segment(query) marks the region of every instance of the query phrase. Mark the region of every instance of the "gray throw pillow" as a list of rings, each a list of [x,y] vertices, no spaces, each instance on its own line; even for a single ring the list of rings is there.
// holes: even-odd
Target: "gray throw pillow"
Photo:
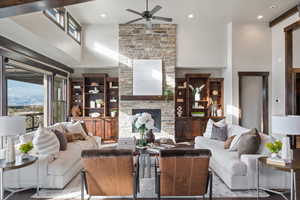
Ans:
[[[67,149],[67,144],[68,142],[66,137],[65,134],[57,130],[55,130],[53,131],[57,138],[58,138],[60,146],[59,150],[62,151],[66,151]]]
[[[214,124],[213,123],[212,132],[211,139],[222,141],[226,141],[228,137],[228,132],[227,125],[223,126],[220,127]]]
[[[257,130],[258,129],[252,129],[247,133],[243,134],[240,139],[240,141],[238,147],[238,152],[239,156],[240,156],[244,154],[256,154],[258,151],[261,143],[261,139],[259,134]]]

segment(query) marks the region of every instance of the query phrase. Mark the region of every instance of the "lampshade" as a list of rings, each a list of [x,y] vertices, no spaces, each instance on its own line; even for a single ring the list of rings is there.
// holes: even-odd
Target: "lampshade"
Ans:
[[[26,118],[22,116],[0,116],[0,136],[12,136],[24,134],[26,130],[26,126],[25,122]]]
[[[300,116],[273,116],[272,119],[272,132],[273,134],[292,135],[300,135]]]

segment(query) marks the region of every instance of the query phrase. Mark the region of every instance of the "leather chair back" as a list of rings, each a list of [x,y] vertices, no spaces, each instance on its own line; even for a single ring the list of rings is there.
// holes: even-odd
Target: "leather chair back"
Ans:
[[[161,196],[200,196],[206,194],[208,189],[209,177],[209,164],[211,153],[209,150],[191,149],[179,149],[175,150],[162,150],[160,154],[159,166],[161,175],[160,182],[160,192]]]
[[[134,168],[133,159],[133,155],[132,151],[128,150],[86,150],[82,152],[82,159],[85,172],[85,177],[87,189],[87,193],[92,196],[128,196],[133,195],[134,191],[134,180],[133,176]]]

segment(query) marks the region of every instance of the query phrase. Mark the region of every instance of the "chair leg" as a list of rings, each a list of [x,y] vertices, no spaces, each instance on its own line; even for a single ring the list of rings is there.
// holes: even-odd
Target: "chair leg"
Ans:
[[[84,200],[85,187],[84,183],[85,185],[84,177],[84,173],[85,172],[81,171],[81,200]]]
[[[158,172],[157,177],[157,192],[158,200],[162,199],[161,198],[160,189],[160,172]]]
[[[212,200],[212,196],[213,182],[213,175],[214,174],[210,173],[210,183],[209,196],[209,200]]]

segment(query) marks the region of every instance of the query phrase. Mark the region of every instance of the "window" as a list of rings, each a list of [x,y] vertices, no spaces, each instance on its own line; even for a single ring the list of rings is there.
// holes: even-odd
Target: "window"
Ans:
[[[54,123],[62,122],[66,121],[66,109],[67,105],[66,98],[66,79],[55,76],[54,79],[54,90],[53,109],[53,114],[54,120],[53,118]]]
[[[26,128],[27,132],[35,130],[38,126],[40,122],[43,123],[44,115],[44,90],[45,92],[44,83],[44,74],[42,73],[16,67],[17,66],[6,65],[5,70],[5,75],[7,83],[7,114],[10,115],[26,116]]]
[[[67,14],[67,20],[68,18],[67,27],[67,33],[76,41],[80,44],[81,44],[81,31],[82,29],[79,23],[68,13]]]
[[[64,30],[65,30],[65,8],[52,8],[54,9],[49,9],[44,11],[44,13],[47,17],[61,28]]]

